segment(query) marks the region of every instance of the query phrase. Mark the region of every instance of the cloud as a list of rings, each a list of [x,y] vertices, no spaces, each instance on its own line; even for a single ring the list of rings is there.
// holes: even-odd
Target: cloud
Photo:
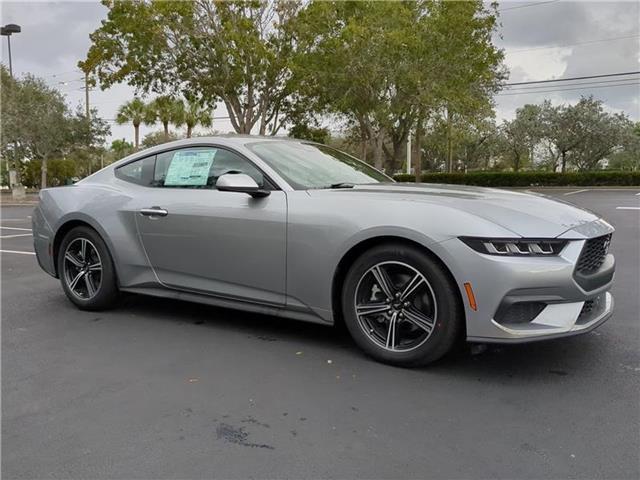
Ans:
[[[635,71],[640,70],[640,28],[638,22],[640,15],[640,2],[558,2],[504,11],[501,16],[501,36],[495,42],[506,50],[505,64],[511,69],[510,82],[563,78]],[[611,111],[623,111],[636,121],[640,119],[639,101],[640,85],[616,85],[623,82],[622,77],[619,82],[591,84],[582,89],[557,92],[533,93],[529,91],[520,95],[500,95],[496,97],[498,118],[512,118],[516,108],[526,103],[538,103],[547,98],[556,103],[574,103],[582,96],[590,95],[603,100]],[[558,83],[537,91],[558,89],[564,84]],[[640,81],[640,75],[625,78]],[[577,88],[577,84],[562,88]],[[612,77],[604,80],[616,80]]]

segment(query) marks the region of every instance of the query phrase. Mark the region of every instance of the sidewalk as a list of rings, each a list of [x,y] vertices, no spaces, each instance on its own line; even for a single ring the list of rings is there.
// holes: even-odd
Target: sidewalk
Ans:
[[[14,199],[10,192],[4,192],[0,194],[0,206],[19,206],[38,205],[38,193],[27,193],[23,199]]]

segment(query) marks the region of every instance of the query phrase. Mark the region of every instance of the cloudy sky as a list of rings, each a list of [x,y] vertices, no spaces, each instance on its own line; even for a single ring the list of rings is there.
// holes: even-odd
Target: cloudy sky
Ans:
[[[501,27],[494,43],[506,51],[506,63],[511,72],[509,82],[534,81],[636,71],[640,70],[640,1],[582,2],[529,0],[500,2]],[[41,77],[64,93],[72,107],[84,102],[83,82],[76,66],[78,61],[84,58],[89,46],[89,34],[99,26],[108,11],[98,2],[11,2],[0,0],[0,24],[16,23],[22,26],[22,33],[12,36],[13,69],[16,76],[29,72]],[[609,110],[626,112],[633,120],[640,120],[640,75],[580,81],[512,87],[496,97],[498,119],[511,118],[516,108],[526,103],[537,103],[548,97],[555,103],[573,103],[583,95],[592,95],[604,101]],[[113,120],[118,106],[132,96],[133,90],[124,84],[105,91],[91,91],[90,103],[97,108],[103,118]],[[133,139],[133,129],[129,126],[119,126],[112,122],[112,138]],[[214,129],[225,132],[233,130],[227,119],[214,120]],[[8,64],[6,39],[2,37],[2,62]],[[605,79],[608,83],[575,85]],[[225,116],[224,108],[218,108],[215,115]],[[142,127],[142,134],[149,132],[150,127]]]

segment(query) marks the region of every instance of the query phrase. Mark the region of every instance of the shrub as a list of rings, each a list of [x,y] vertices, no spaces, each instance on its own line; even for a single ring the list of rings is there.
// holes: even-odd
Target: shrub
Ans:
[[[427,183],[459,184],[492,187],[520,187],[543,186],[640,186],[640,172],[606,171],[576,172],[560,173],[531,171],[533,172],[482,172],[460,173],[426,173],[421,176],[421,181]],[[415,176],[408,174],[399,174],[394,176],[395,180],[401,182],[415,182]]]

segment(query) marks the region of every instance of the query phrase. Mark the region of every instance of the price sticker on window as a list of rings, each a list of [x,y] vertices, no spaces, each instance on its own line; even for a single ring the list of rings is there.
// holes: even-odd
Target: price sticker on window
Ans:
[[[210,169],[214,159],[216,150],[194,151],[185,150],[176,152],[171,161],[164,182],[164,186],[203,186],[207,185]]]

